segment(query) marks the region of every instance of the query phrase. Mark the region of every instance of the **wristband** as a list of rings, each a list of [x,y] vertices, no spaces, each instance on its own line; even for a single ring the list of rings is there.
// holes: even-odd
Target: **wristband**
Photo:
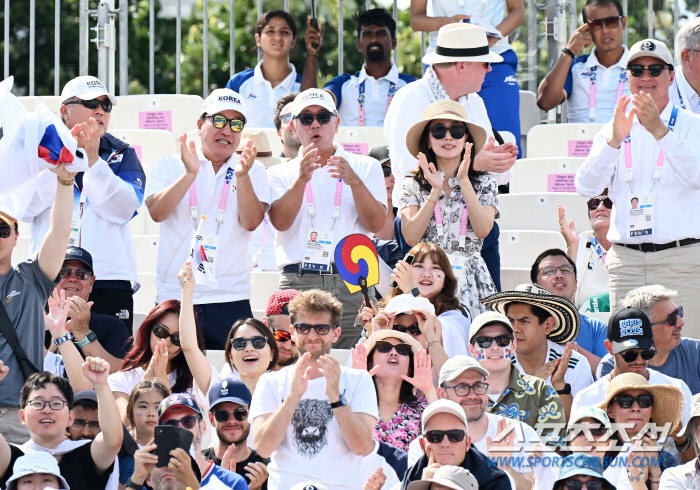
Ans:
[[[126,485],[127,488],[130,488],[134,490],[141,490],[143,489],[143,485],[139,485],[131,481],[133,480],[129,479]]]
[[[74,178],[69,181],[61,179],[57,174],[57,179],[59,183],[65,186],[73,186],[74,182]]]
[[[564,48],[563,47],[562,52],[566,54],[572,58],[572,60],[576,58],[576,57],[573,52],[569,49],[568,48]]]
[[[54,340],[54,344],[58,346],[67,341],[71,341],[74,337],[72,333],[68,332],[65,336],[55,339]]]
[[[627,469],[628,478],[630,482],[638,482],[643,480],[644,478],[644,472],[642,471],[641,470],[639,476],[635,478],[631,476],[631,475]]]
[[[675,443],[676,448],[680,453],[684,452],[689,449],[692,443],[691,439],[687,437],[686,442],[681,445],[677,443]]]
[[[428,340],[426,344],[426,350],[427,350],[433,345],[440,342],[440,339],[435,338],[437,339]]]
[[[651,476],[647,479],[652,483],[659,483],[660,481],[660,477],[651,477]]]

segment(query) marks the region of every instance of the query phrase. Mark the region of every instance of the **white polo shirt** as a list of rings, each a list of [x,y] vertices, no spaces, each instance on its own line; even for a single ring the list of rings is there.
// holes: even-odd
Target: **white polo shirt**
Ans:
[[[690,85],[683,73],[682,66],[677,66],[675,69],[675,78],[669,90],[669,96],[672,104],[697,114],[700,113],[700,97],[694,89]]]
[[[281,271],[288,264],[298,264],[303,261],[305,246],[311,226],[311,219],[308,211],[305,197],[300,210],[291,227],[286,231],[277,231],[275,244],[277,265]],[[314,171],[311,181],[315,211],[314,229],[327,231],[331,230],[337,179],[331,178],[327,166]],[[336,144],[335,156],[343,157],[357,174],[375,199],[386,207],[386,189],[381,167],[374,158],[345,152],[340,144]],[[348,185],[343,185],[340,214],[333,228],[334,246],[343,238],[351,234],[358,233],[373,236],[362,224],[359,218],[351,189]],[[299,175],[301,155],[293,160],[268,168],[268,174],[273,202],[287,192]]]
[[[291,92],[300,92],[302,75],[297,74],[295,67],[291,63],[287,65],[291,72],[280,84],[273,88],[270,82],[265,79],[261,70],[262,60],[255,67],[239,73],[230,79],[226,87],[240,94],[246,100],[246,110],[247,128],[274,128],[273,113],[279,98]]]
[[[361,70],[354,75],[346,74],[339,75],[328,82],[324,87],[332,91],[336,97],[341,126],[360,126],[359,121],[360,106],[359,97],[361,85],[364,84],[364,100],[365,126],[383,126],[391,92],[392,84],[396,91],[409,83],[416,81],[415,77],[399,73],[397,67],[392,63],[391,69],[387,75],[377,80],[366,73],[364,63]]]
[[[607,68],[600,64],[596,56],[596,48],[588,55],[579,56],[572,61],[564,88],[567,95],[567,117],[569,123],[607,123],[612,117],[617,99],[619,85],[622,76],[623,84],[623,94],[630,96],[629,86],[626,73],[626,68],[629,52],[626,46],[623,46],[624,50],[623,54],[617,63]],[[595,117],[593,121],[589,118],[591,75],[595,74]]]
[[[253,233],[245,230],[239,222],[235,175],[230,186],[223,223],[218,230],[219,244],[216,265],[216,277],[218,289],[198,284],[194,291],[194,304],[220,303],[250,299],[252,261],[247,248]],[[191,242],[197,225],[191,218],[189,191],[166,220],[160,223],[160,236],[156,280],[158,289],[157,302],[181,298],[181,290],[177,275],[189,255]],[[194,181],[197,201],[197,216],[207,215],[201,230],[203,235],[217,235],[217,219],[227,169],[235,169],[239,156],[234,153],[225,165],[215,174],[211,163],[199,149],[200,169]],[[185,169],[179,155],[163,155],[155,165],[148,182],[146,198],[168,187],[184,173]],[[262,203],[270,204],[270,190],[265,167],[256,160],[249,173],[255,193]]]

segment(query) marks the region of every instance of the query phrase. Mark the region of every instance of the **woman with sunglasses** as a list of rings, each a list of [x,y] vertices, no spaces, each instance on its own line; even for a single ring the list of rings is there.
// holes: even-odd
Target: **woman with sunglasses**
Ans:
[[[413,246],[420,242],[429,242],[437,244],[449,255],[454,268],[459,270],[457,296],[474,317],[486,309],[480,304],[480,299],[495,293],[496,289],[481,254],[483,239],[489,234],[498,215],[497,182],[489,173],[474,170],[474,159],[486,142],[486,131],[479,126],[467,121],[464,107],[456,102],[442,100],[429,105],[423,113],[423,120],[413,125],[407,134],[406,141],[409,152],[418,159],[418,167],[403,180],[399,205],[401,217],[402,233],[407,243]]]
[[[260,378],[263,374],[274,369],[279,355],[277,343],[273,334],[267,326],[259,320],[250,318],[239,320],[233,325],[227,339],[224,353],[226,362],[221,371],[221,377],[241,380],[253,394]],[[281,331],[278,336],[285,333]]]
[[[432,379],[432,369],[430,356],[413,337],[405,333],[387,330],[382,330],[375,333],[367,340],[351,350],[352,365],[354,369],[368,370],[373,379],[377,395],[379,416],[374,433],[374,439],[391,445],[408,452],[409,445],[421,432],[421,416],[428,404],[438,398]]]

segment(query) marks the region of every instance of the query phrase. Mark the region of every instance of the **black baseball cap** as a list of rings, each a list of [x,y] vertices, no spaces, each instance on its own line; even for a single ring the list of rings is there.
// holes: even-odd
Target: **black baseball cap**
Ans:
[[[638,349],[647,350],[653,348],[653,336],[651,323],[647,315],[639,309],[628,307],[615,313],[609,320],[608,324],[607,337],[612,343],[613,354],[618,354],[629,349]]]
[[[98,404],[96,393],[94,390],[84,390],[78,392],[74,394],[73,401],[74,406],[78,404],[85,405],[94,405],[94,408],[97,408]]]
[[[65,256],[64,261],[70,260],[74,260],[79,261],[86,265],[89,268],[90,272],[94,274],[93,266],[93,262],[91,254],[86,250],[82,248],[78,247],[69,247],[66,252]]]
[[[382,165],[383,165],[390,160],[390,155],[389,146],[383,146],[374,148],[369,152],[368,156],[373,158],[377,160]]]

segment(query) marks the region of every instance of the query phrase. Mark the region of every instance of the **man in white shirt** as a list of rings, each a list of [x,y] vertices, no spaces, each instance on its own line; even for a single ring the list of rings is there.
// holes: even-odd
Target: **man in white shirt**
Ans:
[[[378,414],[375,387],[367,371],[344,368],[330,353],[332,343],[338,339],[341,329],[338,325],[343,307],[331,294],[317,290],[303,292],[288,304],[294,329],[292,335],[301,356],[296,364],[262,375],[255,390],[249,416],[253,426],[253,435],[257,452],[263,458],[270,457],[268,486],[269,490],[283,490],[303,481],[312,480],[324,485],[330,490],[355,490],[363,485],[366,476],[362,471],[362,457],[370,454],[376,448],[372,438]]]
[[[362,329],[354,326],[354,321],[363,301],[362,294],[350,294],[339,274],[333,260],[336,244],[348,235],[357,234],[371,235],[383,227],[387,213],[385,184],[380,165],[372,158],[345,152],[340,144],[333,142],[340,121],[331,94],[323,89],[309,89],[295,98],[292,114],[292,125],[302,144],[299,156],[291,161],[271,167],[268,171],[273,201],[269,213],[270,221],[277,231],[276,240],[276,252],[277,264],[281,271],[280,289],[295,289],[300,290],[319,289],[331,292],[344,306],[342,321],[343,333],[336,348],[349,348],[355,345]],[[370,298],[375,294],[372,286],[369,292]],[[317,240],[311,239],[315,232]]]
[[[608,238],[614,244],[607,253],[606,264],[610,277],[610,309],[618,307],[628,291],[644,285],[677,283],[680,274],[684,279],[679,294],[679,303],[685,306],[690,325],[700,320],[700,261],[700,222],[697,211],[700,206],[700,165],[700,121],[692,113],[669,103],[669,88],[674,79],[672,57],[664,43],[649,38],[632,46],[628,60],[628,77],[633,98],[623,96],[617,104],[613,120],[605,125],[595,138],[589,155],[577,172],[575,180],[576,190],[584,197],[597,197],[606,187],[614,204]],[[638,207],[633,208],[631,202],[638,198]]]
[[[194,294],[195,310],[199,316],[208,349],[223,350],[231,325],[239,319],[253,317],[250,305],[250,277],[252,261],[248,252],[248,243],[256,227],[261,223],[269,202],[270,192],[265,167],[255,159],[256,149],[250,142],[240,156],[235,153],[240,141],[240,132],[246,124],[247,107],[240,95],[228,89],[217,89],[212,92],[202,105],[201,116],[197,123],[202,146],[200,150],[195,150],[194,141],[187,148],[185,134],[181,138],[181,155],[164,155],[154,166],[146,196],[146,204],[153,220],[161,224],[156,280],[158,288],[158,303],[168,299],[178,299],[181,294],[177,274],[189,255],[191,240],[196,230],[201,234],[207,257],[213,267],[217,286],[198,284]],[[200,216],[206,217],[200,225]]]
[[[695,18],[687,21],[680,29],[677,35],[677,53],[678,65],[675,69],[675,78],[669,90],[669,96],[672,104],[695,113],[700,113],[700,72],[700,59],[698,55],[700,48],[700,18]]]
[[[486,73],[490,71],[490,63],[502,62],[502,56],[490,52],[485,30],[472,24],[457,23],[444,26],[439,30],[436,50],[423,58],[423,63],[431,65],[422,79],[408,85],[398,92],[387,113],[384,126],[384,135],[392,150],[392,172],[397,180],[393,193],[393,203],[400,201],[403,178],[417,167],[417,162],[407,149],[406,134],[411,126],[422,119],[424,109],[433,102],[440,100],[455,100],[465,107],[468,120],[483,127],[489,136],[488,142],[475,158],[473,169],[492,172],[500,185],[507,184],[511,175],[510,170],[518,157],[518,147],[510,142],[496,147],[491,124],[483,101],[477,94],[483,83]],[[500,257],[498,253],[499,226],[495,222],[492,230],[484,240],[481,252],[498,291],[500,289]]]

